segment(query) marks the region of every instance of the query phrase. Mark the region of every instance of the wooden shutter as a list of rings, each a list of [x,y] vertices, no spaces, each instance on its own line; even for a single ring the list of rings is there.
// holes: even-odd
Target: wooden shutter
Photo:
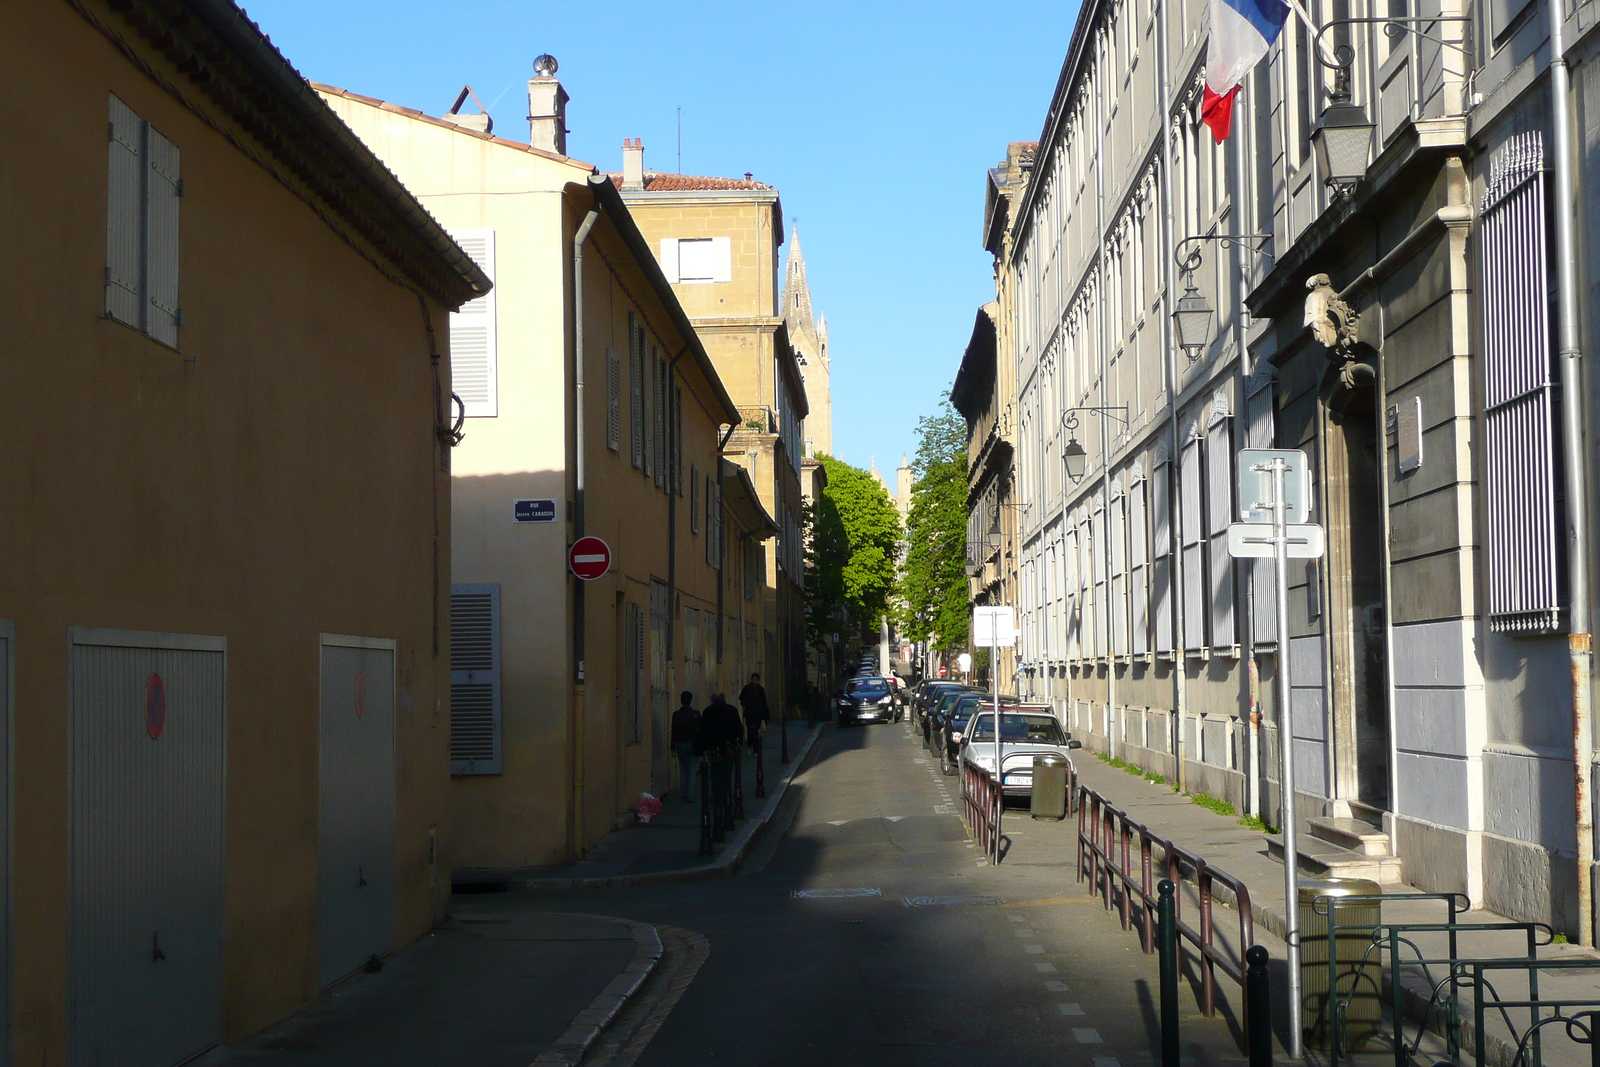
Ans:
[[[674,385],[673,420],[674,462],[673,466],[674,490],[680,498],[685,495],[684,476],[683,410],[683,392],[681,386]]]
[[[487,294],[466,303],[450,317],[452,391],[462,399],[466,417],[497,417],[497,290],[492,289]],[[492,228],[451,231],[450,236],[493,282],[496,277],[495,232]]]
[[[144,210],[144,122],[114,94],[110,99],[110,116],[108,128],[108,173],[105,311],[107,315],[137,329],[143,329],[144,271],[143,238]]]
[[[670,466],[669,444],[666,430],[668,419],[668,399],[670,395],[670,386],[667,380],[668,369],[665,361],[660,355],[659,346],[652,344],[650,349],[655,385],[652,400],[652,439],[654,463],[652,473],[657,487],[665,487],[667,483],[667,473]]]
[[[625,604],[625,647],[620,669],[625,701],[626,738],[628,744],[639,744],[643,738],[645,659],[644,613],[638,603],[630,601]]]
[[[1134,655],[1142,655],[1150,651],[1149,632],[1149,533],[1147,521],[1147,506],[1148,484],[1137,470],[1127,496],[1127,516],[1129,555],[1129,585],[1128,596],[1131,612],[1130,648]]]
[[[678,240],[674,238],[663,238],[660,243],[660,252],[659,261],[667,280],[672,283],[676,283],[680,280],[678,246]]]
[[[711,241],[710,259],[712,272],[711,277],[714,282],[732,282],[731,255],[731,240],[727,237],[713,237]]]
[[[691,464],[689,474],[689,501],[688,506],[690,529],[691,534],[698,533],[700,529],[698,469],[696,465]]]
[[[1211,424],[1208,428],[1205,443],[1206,475],[1205,479],[1208,550],[1210,633],[1212,647],[1221,650],[1232,649],[1237,643],[1235,624],[1235,585],[1233,561],[1227,545],[1227,531],[1234,517],[1232,419],[1225,409],[1214,405]]]
[[[607,386],[607,404],[606,443],[609,450],[615,452],[620,450],[620,361],[615,351],[609,345],[606,350]]]
[[[644,445],[644,407],[645,389],[643,356],[634,312],[628,311],[629,358],[630,362],[630,427],[632,464],[635,469],[643,469],[645,464]]]
[[[1170,653],[1174,648],[1173,574],[1171,509],[1171,462],[1161,456],[1154,467],[1150,500],[1152,561],[1150,598],[1153,620],[1155,650],[1159,653]]]
[[[708,473],[705,480],[704,504],[705,514],[705,558],[708,565],[715,565],[715,530],[713,509],[714,505],[714,477]]]
[[[451,586],[451,774],[456,775],[500,774],[502,770],[501,709],[500,592],[499,584],[460,584]]]
[[[645,393],[644,418],[644,451],[645,461],[644,472],[647,477],[658,478],[658,448],[657,423],[659,412],[658,398],[659,394],[658,365],[650,349],[645,331],[641,326],[639,333],[639,346],[645,369],[644,385]]]
[[[177,347],[181,314],[179,308],[179,204],[182,190],[179,150],[173,143],[154,129],[146,126],[146,331],[153,339],[170,346]]]
[[[1184,621],[1183,648],[1187,651],[1204,650],[1207,609],[1205,574],[1205,546],[1202,483],[1202,462],[1200,438],[1188,434],[1180,452],[1179,471],[1180,497],[1178,514],[1181,551]]]

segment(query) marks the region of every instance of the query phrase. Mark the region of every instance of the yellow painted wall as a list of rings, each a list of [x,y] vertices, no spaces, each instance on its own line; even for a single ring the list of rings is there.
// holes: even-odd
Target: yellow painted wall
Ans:
[[[227,636],[228,644],[225,1038],[232,1042],[302,1007],[316,994],[319,632],[394,638],[398,643],[398,943],[424,933],[448,906],[448,877],[428,884],[427,833],[434,826],[449,850],[446,638],[433,585],[435,547],[448,560],[450,500],[433,439],[433,377],[417,296],[386,279],[304,203],[129,62],[65,3],[0,5],[0,89],[20,101],[49,86],[49,105],[0,112],[0,231],[10,252],[0,259],[0,279],[11,298],[9,341],[0,356],[0,411],[12,443],[0,472],[0,617],[16,621],[15,790],[15,1050],[17,1063],[62,1063],[65,1053],[68,848],[67,627],[81,625]],[[113,91],[182,150],[181,292],[184,317],[178,351],[104,317],[108,97]],[[154,58],[149,63],[176,86],[190,83]]]

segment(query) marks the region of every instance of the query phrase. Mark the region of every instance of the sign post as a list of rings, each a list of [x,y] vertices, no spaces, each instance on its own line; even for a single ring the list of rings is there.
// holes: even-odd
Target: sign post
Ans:
[[[1003,743],[1001,738],[1000,709],[998,702],[998,648],[1015,646],[1014,610],[1009,607],[976,607],[974,611],[974,643],[987,643],[991,653],[990,661],[993,723],[995,748],[995,777],[999,790],[999,800],[993,837],[993,864],[998,865],[1000,861],[1001,824],[1004,809]]]
[[[1297,826],[1291,707],[1290,642],[1288,607],[1288,559],[1322,557],[1325,540],[1321,526],[1307,523],[1309,492],[1307,460],[1303,450],[1245,450],[1239,452],[1240,517],[1253,520],[1270,514],[1270,523],[1245,522],[1229,525],[1229,553],[1236,558],[1272,557],[1275,561],[1277,656],[1276,686],[1279,712],[1280,784],[1281,788],[1286,900],[1285,914],[1289,987],[1291,1011],[1289,1054],[1296,1059],[1302,1056],[1300,940],[1298,913]]]

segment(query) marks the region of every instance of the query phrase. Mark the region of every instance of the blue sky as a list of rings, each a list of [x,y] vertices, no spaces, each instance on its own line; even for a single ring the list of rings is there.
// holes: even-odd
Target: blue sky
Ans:
[[[797,4],[670,3],[536,4],[506,0],[253,0],[246,9],[305,76],[437,114],[447,109],[463,84],[471,84],[496,118],[498,134],[526,138],[524,84],[539,53],[556,55],[569,103],[569,153],[610,170],[619,169],[622,138],[642,136],[650,169],[676,170],[675,117],[682,105],[684,172],[756,178],[779,187],[789,226],[799,223],[816,308],[827,314],[833,358],[834,452],[861,467],[875,454],[889,479],[902,451],[913,451],[915,419],[934,409],[954,376],[977,306],[992,297],[992,267],[980,243],[984,171],[1002,158],[1007,141],[1037,139],[1076,16],[1076,3],[957,4],[936,0],[915,4],[808,2]]]

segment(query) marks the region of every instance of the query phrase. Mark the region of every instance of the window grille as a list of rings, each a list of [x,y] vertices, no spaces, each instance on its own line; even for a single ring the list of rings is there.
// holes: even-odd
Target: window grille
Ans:
[[[1554,370],[1552,356],[1546,226],[1548,209],[1541,134],[1532,132],[1511,138],[1493,160],[1482,204],[1485,461],[1489,562],[1489,618],[1491,631],[1523,634],[1552,633],[1562,628],[1563,544],[1558,510]]]
[[[615,452],[620,450],[620,367],[618,355],[611,347],[606,347],[607,401],[606,443],[608,449]]]

